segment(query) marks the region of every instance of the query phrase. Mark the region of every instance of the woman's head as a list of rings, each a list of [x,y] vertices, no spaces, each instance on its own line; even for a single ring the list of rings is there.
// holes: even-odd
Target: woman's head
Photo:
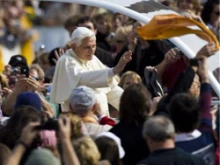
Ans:
[[[35,64],[34,64],[30,66],[30,76],[34,78],[38,81],[39,81],[43,82],[44,80],[45,74],[43,70],[40,66],[41,65]]]
[[[109,160],[110,163],[116,165],[120,165],[121,163],[120,164],[119,152],[116,142],[112,139],[108,137],[100,137],[96,139],[95,142],[98,148],[100,153],[101,153],[101,160]]]
[[[0,132],[1,132],[0,137],[0,141],[4,142],[8,147],[13,148],[18,138],[19,138],[23,128],[30,122],[41,122],[41,113],[37,110],[34,108],[30,106],[21,106],[14,110],[14,112],[11,117],[8,121],[5,127],[2,128]]]
[[[220,20],[220,4],[219,0],[208,0],[205,4],[203,9],[201,15],[202,18],[205,23],[205,24],[209,24],[214,27],[217,25]]]
[[[143,124],[149,112],[151,102],[151,98],[150,94],[147,90],[145,86],[142,84],[132,84],[124,90],[124,92],[121,97],[119,111],[120,116],[120,120],[128,121],[129,122],[134,121],[139,124]]]
[[[130,85],[134,83],[141,83],[142,81],[139,75],[136,73],[132,71],[128,71],[124,73],[121,77],[119,84],[119,86],[123,88],[124,89],[128,87]]]
[[[121,165],[121,160],[124,157],[125,153],[125,152],[122,146],[121,145],[121,140],[117,136],[110,132],[102,132],[96,136],[95,142],[98,148],[100,153],[101,153],[101,160],[107,160],[113,165]]]
[[[97,165],[100,159],[100,154],[97,147],[95,143],[90,137],[86,136],[84,137],[83,137],[74,141],[73,144],[75,150],[79,160],[81,164],[82,165]]]
[[[198,74],[195,74],[192,84],[189,90],[189,92],[194,98],[198,98],[200,94],[200,87],[201,85],[200,80]]]
[[[122,49],[126,46],[127,46],[128,42],[127,36],[128,38],[129,32],[130,34],[132,30],[132,26],[126,26],[124,27],[120,27],[116,30],[115,35],[113,39],[113,41],[116,47],[116,51],[117,53],[121,52]]]
[[[83,136],[82,123],[81,118],[79,116],[72,114],[74,113],[69,112],[65,112],[60,115],[61,116],[68,116],[66,117],[70,118],[71,124],[71,139],[74,140],[72,139],[77,139]]]
[[[199,0],[178,0],[177,2],[177,6],[181,11],[186,12],[194,12],[192,13],[197,15],[199,14],[201,9],[200,2]]]

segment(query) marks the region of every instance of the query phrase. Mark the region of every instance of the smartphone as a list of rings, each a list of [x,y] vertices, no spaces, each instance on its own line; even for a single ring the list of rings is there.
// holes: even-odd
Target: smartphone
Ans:
[[[24,76],[28,78],[29,76],[29,67],[27,66],[21,66],[20,73],[22,75],[26,75]]]
[[[49,119],[48,121],[41,125],[35,127],[36,130],[53,130],[58,131],[59,127],[58,125],[58,121],[53,119]]]

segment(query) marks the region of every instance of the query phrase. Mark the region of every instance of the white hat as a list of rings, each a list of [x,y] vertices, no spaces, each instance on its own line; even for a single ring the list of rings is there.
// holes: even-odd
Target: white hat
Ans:
[[[91,37],[95,35],[94,32],[89,29],[85,27],[77,27],[73,32],[71,36],[71,40],[77,39],[77,38],[82,40],[83,39],[87,37]]]
[[[125,154],[125,152],[121,144],[121,142],[120,138],[119,138],[114,134],[110,132],[103,132],[99,134],[96,136],[96,140],[97,139],[100,137],[108,137],[114,140],[116,143],[118,147],[119,151],[119,156],[121,160],[124,156]]]
[[[91,107],[95,104],[97,100],[94,90],[88,87],[84,86],[79,86],[75,88],[74,88],[71,95],[70,96],[70,102],[71,106],[76,107],[74,106],[81,105],[82,105],[86,107]]]

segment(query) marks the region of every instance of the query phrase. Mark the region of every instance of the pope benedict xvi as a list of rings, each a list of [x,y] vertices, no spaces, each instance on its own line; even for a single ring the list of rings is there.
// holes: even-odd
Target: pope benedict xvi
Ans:
[[[69,111],[69,105],[68,100],[72,90],[76,87],[82,85],[92,88],[95,92],[100,105],[101,110],[104,115],[109,115],[108,108],[108,103],[117,109],[118,109],[120,98],[123,91],[117,84],[116,80],[114,79],[114,75],[115,75],[122,71],[127,63],[131,61],[132,53],[131,51],[126,51],[119,61],[117,65],[113,68],[108,68],[104,65],[101,62],[94,54],[96,47],[96,39],[95,35],[92,31],[87,28],[83,27],[79,27],[72,33],[71,40],[71,48],[64,55],[60,57],[57,63],[53,80],[51,94],[51,101],[55,103],[60,103],[63,111]]]

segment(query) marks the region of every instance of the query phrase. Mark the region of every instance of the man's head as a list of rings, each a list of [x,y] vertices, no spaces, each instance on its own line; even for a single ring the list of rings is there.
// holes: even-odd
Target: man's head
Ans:
[[[169,105],[169,108],[171,119],[173,122],[175,126],[176,132],[180,132],[185,133],[191,132],[196,129],[198,128],[200,121],[200,107],[196,99],[192,96],[191,95],[182,93],[175,96],[174,97],[171,101]]]
[[[155,146],[161,145],[162,148],[162,146],[161,144],[169,142],[170,144],[171,142],[170,146],[172,146],[174,145],[175,131],[173,123],[167,118],[162,116],[154,116],[156,117],[152,117],[148,118],[144,125],[142,133],[143,136],[146,140],[150,150],[154,150]]]
[[[77,28],[77,22],[79,18],[79,16],[77,15],[73,16],[72,16],[67,19],[64,24],[64,27],[68,32],[71,37],[72,32]]]
[[[97,31],[97,27],[95,21],[91,18],[87,16],[83,16],[81,17],[77,20],[76,25],[78,27],[85,27],[89,29],[95,33],[96,35]]]
[[[92,31],[87,28],[83,27],[79,27],[72,33],[71,40],[71,47],[74,52],[75,52],[78,57],[85,61],[93,60],[92,59],[96,49],[96,39],[95,35]]]
[[[69,102],[71,111],[76,114],[82,117],[86,116],[90,113],[94,111],[96,108],[97,103],[97,99],[95,93],[91,88],[84,86],[81,86],[77,87],[73,90],[71,96],[70,94]]]

